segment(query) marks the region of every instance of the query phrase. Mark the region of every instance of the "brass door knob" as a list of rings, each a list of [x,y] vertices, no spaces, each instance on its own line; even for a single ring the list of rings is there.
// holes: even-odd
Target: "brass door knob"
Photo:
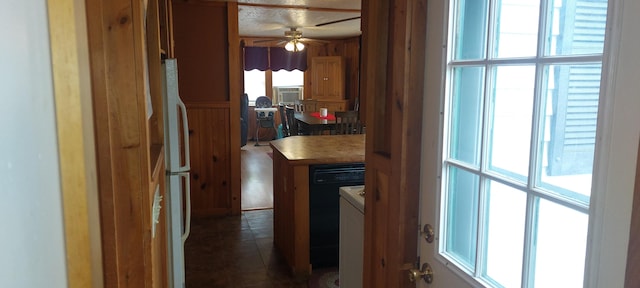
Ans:
[[[424,263],[421,268],[423,268],[421,270],[415,269],[410,269],[409,272],[409,278],[411,282],[415,282],[421,278],[425,281],[425,283],[429,284],[433,282],[433,271],[429,264],[428,263]]]

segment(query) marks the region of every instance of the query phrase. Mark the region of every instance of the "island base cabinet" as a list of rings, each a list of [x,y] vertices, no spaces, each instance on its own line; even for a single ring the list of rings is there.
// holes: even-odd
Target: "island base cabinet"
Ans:
[[[274,149],[273,168],[274,202],[274,243],[276,247],[284,257],[293,274],[299,276],[307,276],[311,274],[311,269],[309,255],[309,213],[308,206],[309,198],[308,187],[309,179],[308,177],[309,165],[291,166],[284,156]]]
[[[291,136],[269,142],[273,150],[273,168],[274,244],[279,253],[284,257],[294,276],[303,277],[310,275],[313,269],[310,257],[310,167],[320,164],[339,164],[360,163],[364,162],[364,134],[352,135]]]

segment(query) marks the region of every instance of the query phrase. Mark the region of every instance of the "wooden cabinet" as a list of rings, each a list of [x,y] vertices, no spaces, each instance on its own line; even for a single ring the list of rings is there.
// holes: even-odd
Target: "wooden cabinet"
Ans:
[[[311,98],[318,100],[343,100],[345,97],[345,65],[343,57],[339,56],[325,56],[321,57],[316,57],[312,58],[311,85],[312,90]]]
[[[342,100],[338,101],[319,101],[317,102],[317,106],[318,110],[321,108],[328,108],[326,109],[330,112],[329,113],[337,111],[345,111],[349,110],[349,105],[348,100]]]

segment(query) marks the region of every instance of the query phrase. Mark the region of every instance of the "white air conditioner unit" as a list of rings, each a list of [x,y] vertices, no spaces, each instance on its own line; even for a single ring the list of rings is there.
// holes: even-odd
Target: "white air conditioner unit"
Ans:
[[[287,105],[294,105],[295,101],[303,98],[303,86],[277,86],[273,88],[276,98],[274,103],[281,103]]]

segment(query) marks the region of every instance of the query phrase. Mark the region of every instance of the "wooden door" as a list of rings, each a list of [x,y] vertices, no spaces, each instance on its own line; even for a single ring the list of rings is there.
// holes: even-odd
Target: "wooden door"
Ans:
[[[363,45],[361,90],[367,97],[367,106],[365,228],[363,287],[411,287],[407,274],[417,260],[417,236],[420,171],[422,104],[425,35],[426,1],[405,1],[364,0],[362,4]]]
[[[423,118],[423,135],[434,135],[430,137],[425,137],[422,143],[423,149],[422,161],[420,169],[423,176],[421,186],[422,194],[420,198],[420,225],[429,224],[438,232],[438,226],[435,220],[439,202],[435,200],[438,194],[439,182],[439,165],[438,165],[440,149],[440,111],[441,107],[443,68],[440,64],[446,55],[443,43],[446,43],[446,18],[441,11],[445,11],[447,1],[429,1],[428,18],[429,23],[426,33],[427,37],[426,58],[426,63],[434,63],[425,68],[425,82]],[[420,256],[419,267],[424,263],[428,263],[434,272],[433,284],[427,284],[423,281],[417,281],[415,287],[450,287],[463,288],[471,286],[445,266],[442,262],[434,260],[438,240],[434,240],[430,243],[420,236],[419,243],[419,250],[415,253]]]
[[[336,100],[340,100],[344,98],[345,83],[345,71],[342,57],[338,56],[328,57],[326,60],[326,78],[327,78],[325,90],[325,99]]]
[[[444,190],[465,180],[447,178],[447,148],[453,144],[439,144],[439,133],[447,136],[447,128],[440,128],[437,122],[449,123],[447,115],[452,109],[442,104],[439,95],[451,96],[444,93],[444,63],[452,66],[454,61],[444,61],[446,23],[457,23],[454,19],[446,20],[443,15],[457,15],[456,12],[442,13],[449,1],[429,1],[424,127],[423,134],[423,175],[421,203],[424,206],[421,212],[421,224],[433,224],[435,235],[434,242],[428,243],[420,238],[420,263],[429,263],[434,274],[434,283],[426,284],[421,281],[417,287],[484,287],[485,285],[492,286],[520,287],[623,287],[625,253],[628,253],[627,282],[624,287],[638,287],[638,242],[632,237],[638,233],[637,215],[631,217],[631,238],[628,252],[626,246],[630,212],[638,207],[637,194],[635,203],[631,206],[634,179],[638,194],[637,149],[639,126],[630,123],[639,123],[637,113],[620,107],[640,107],[640,98],[622,91],[637,90],[629,87],[638,87],[637,81],[620,75],[634,74],[630,71],[637,70],[637,65],[619,65],[617,59],[629,59],[633,49],[617,40],[619,33],[632,38],[634,16],[624,20],[613,20],[613,29],[607,30],[607,38],[612,37],[605,48],[603,79],[610,79],[601,83],[601,105],[598,110],[598,120],[609,124],[598,125],[598,134],[607,139],[596,143],[595,162],[598,164],[593,167],[593,187],[590,188],[589,233],[564,235],[562,229],[547,229],[550,223],[563,223],[566,219],[572,219],[562,228],[569,230],[580,225],[577,217],[547,217],[546,222],[542,216],[530,221],[533,228],[530,233],[537,251],[530,259],[518,260],[522,263],[522,268],[512,264],[507,267],[494,265],[490,268],[483,259],[474,259],[478,266],[485,266],[476,270],[476,275],[495,277],[480,284],[463,273],[462,270],[473,269],[467,266],[461,270],[455,267],[451,257],[443,257],[441,251],[447,251],[447,243],[457,242],[446,238],[450,234],[440,224],[449,224],[452,217],[464,217],[459,213],[448,214],[441,211],[452,211],[445,204],[452,199]],[[587,243],[585,265],[572,265],[563,252]],[[505,258],[517,259],[517,256],[526,254],[519,251],[509,252],[508,245],[500,245],[498,250]],[[478,221],[484,231],[477,234],[490,233],[498,226],[485,220]],[[486,240],[476,251],[484,250],[476,255],[486,255],[491,252],[491,240]],[[499,198],[498,193],[487,193],[486,204]],[[548,261],[543,265],[532,262],[545,258],[557,263],[557,267]],[[576,282],[584,281],[584,283],[570,285],[565,282],[573,276]],[[517,207],[518,203],[509,197],[508,208]],[[517,231],[517,225],[503,226],[510,231]],[[516,219],[503,214],[493,219]],[[625,13],[633,14],[631,6],[625,5]],[[546,239],[534,236],[540,234],[553,235]],[[550,244],[563,249],[543,249]],[[565,242],[574,235],[580,235],[578,239]],[[523,278],[509,281],[513,274]],[[498,209],[494,207],[485,208],[489,213]],[[551,267],[556,275],[543,270]],[[608,10],[617,16],[618,8]],[[503,240],[508,237],[502,235],[493,238]],[[517,241],[501,241],[500,244],[513,243]],[[541,274],[525,275],[534,272],[543,271]],[[496,276],[499,271],[501,278],[499,283]],[[528,211],[540,203],[527,207]],[[449,31],[449,35],[459,35]],[[526,209],[513,209],[519,212]],[[441,146],[444,152],[438,151]],[[444,111],[443,120],[440,115]]]
[[[314,57],[312,60],[312,95],[311,99],[324,99],[326,94],[327,88],[327,76],[328,68],[327,64],[326,57]]]

